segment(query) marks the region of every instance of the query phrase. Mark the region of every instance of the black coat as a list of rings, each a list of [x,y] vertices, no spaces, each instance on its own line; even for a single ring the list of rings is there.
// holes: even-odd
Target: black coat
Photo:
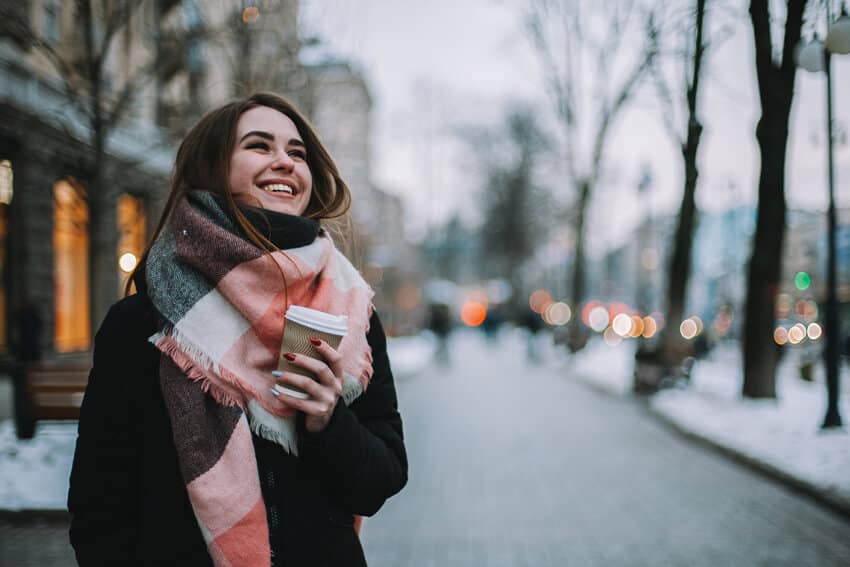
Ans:
[[[169,419],[159,387],[159,351],[146,340],[155,330],[153,309],[145,296],[138,294],[114,304],[95,338],[94,362],[81,411],[78,436],[70,482],[71,542],[80,565],[212,565],[191,507],[178,462]],[[372,317],[368,340],[374,356],[374,374],[367,391],[348,407],[339,403],[326,430],[310,435],[299,422],[299,458],[290,456],[274,444],[254,436],[255,451],[262,481],[264,471],[274,471],[274,483],[261,482],[266,506],[276,505],[281,538],[272,541],[275,565],[365,565],[362,548],[353,527],[353,514],[370,516],[407,483],[407,463],[393,379],[387,356],[385,335],[377,316]]]

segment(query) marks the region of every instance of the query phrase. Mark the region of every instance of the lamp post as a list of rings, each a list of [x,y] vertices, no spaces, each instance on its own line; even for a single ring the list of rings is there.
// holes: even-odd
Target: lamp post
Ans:
[[[850,54],[850,17],[844,7],[841,16],[833,22],[831,17],[830,0],[825,0],[827,31],[825,43],[816,38],[800,49],[798,60],[799,67],[812,72],[825,72],[826,78],[827,138],[828,168],[828,227],[827,290],[825,321],[826,343],[825,355],[826,379],[828,398],[827,410],[822,428],[836,428],[842,425],[838,404],[840,396],[839,368],[840,328],[837,294],[836,259],[836,213],[834,197],[833,122],[831,64],[831,54]]]

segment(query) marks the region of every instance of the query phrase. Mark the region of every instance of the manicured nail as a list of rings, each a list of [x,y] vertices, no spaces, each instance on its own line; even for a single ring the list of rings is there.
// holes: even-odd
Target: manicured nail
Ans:
[[[296,356],[292,353],[288,353],[283,355],[285,359],[291,362],[295,360]]]
[[[320,346],[321,344],[321,340],[317,338],[311,338],[309,339],[312,344],[316,346]]]
[[[271,372],[272,376],[277,377],[281,377],[282,375],[282,371],[276,370],[275,370]]]
[[[282,394],[279,391],[274,388],[270,388],[270,392],[276,397],[278,397]]]

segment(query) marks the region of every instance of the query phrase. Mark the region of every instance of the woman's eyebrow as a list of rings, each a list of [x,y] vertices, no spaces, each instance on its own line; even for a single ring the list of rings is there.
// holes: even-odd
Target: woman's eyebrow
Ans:
[[[270,133],[263,131],[259,131],[253,130],[255,131],[250,131],[243,135],[241,139],[240,138],[240,143],[250,136],[256,136],[273,142],[275,136]]]
[[[270,141],[274,141],[275,139],[274,135],[270,133],[264,131],[260,131],[254,130],[255,131],[250,131],[243,135],[239,142],[240,143],[250,136],[256,136]],[[293,138],[288,141],[288,145],[297,146],[307,148],[303,141],[297,138]]]

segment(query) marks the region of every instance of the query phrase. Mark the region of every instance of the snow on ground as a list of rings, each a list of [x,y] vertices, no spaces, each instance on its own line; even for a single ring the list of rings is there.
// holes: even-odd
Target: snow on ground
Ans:
[[[44,509],[62,509],[66,507],[69,476],[73,457],[77,429],[76,422],[54,423],[48,422],[38,424],[36,436],[30,440],[17,440],[12,420],[5,420],[0,423],[0,509],[9,510]]]
[[[798,377],[798,352],[792,351],[784,356],[777,373],[777,400],[748,400],[741,397],[742,372],[740,351],[737,344],[721,344],[706,359],[697,362],[692,372],[691,384],[688,388],[664,390],[651,398],[650,407],[681,429],[738,454],[752,462],[818,491],[850,510],[850,437],[846,429],[826,432],[820,429],[826,406],[826,392],[822,366],[815,371],[815,382],[805,382]],[[625,344],[610,348],[601,341],[594,341],[578,355],[572,367],[584,379],[613,393],[627,393],[631,387],[631,358],[634,350]],[[846,424],[850,418],[850,377],[845,367],[842,371],[842,396],[840,412]]]

